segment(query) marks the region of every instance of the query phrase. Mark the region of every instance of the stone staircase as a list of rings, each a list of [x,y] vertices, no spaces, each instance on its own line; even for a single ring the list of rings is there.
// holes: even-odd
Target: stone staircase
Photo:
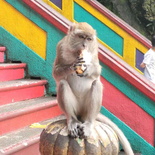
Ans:
[[[17,155],[28,155],[26,154],[35,155],[39,155],[39,138],[40,134],[43,129],[35,126],[33,129],[30,125],[34,123],[38,123],[42,125],[48,124],[52,118],[61,114],[59,107],[57,106],[56,99],[52,97],[46,95],[46,88],[47,80],[29,79],[25,79],[25,75],[26,63],[5,63],[5,53],[6,47],[0,47],[0,155],[6,154]]]
[[[47,80],[29,79],[25,79],[25,75],[26,63],[7,63],[5,59],[5,53],[6,47],[0,47],[0,155],[40,155],[39,150],[39,144],[40,134],[45,126],[53,120],[56,116],[60,116],[62,113],[56,102],[56,98],[52,97],[46,95],[46,88]],[[122,150],[118,155],[126,155]],[[140,155],[139,153],[135,153],[135,155]]]

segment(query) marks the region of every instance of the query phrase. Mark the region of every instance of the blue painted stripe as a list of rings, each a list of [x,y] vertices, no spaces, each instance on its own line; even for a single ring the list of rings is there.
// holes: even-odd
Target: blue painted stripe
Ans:
[[[142,63],[144,56],[144,55],[140,50],[136,49],[136,57],[135,62],[136,60],[135,65],[136,63],[136,68],[140,70],[142,72],[144,72],[144,69],[140,67],[141,62]]]
[[[55,4],[55,5],[61,9],[62,9],[62,0],[50,0],[51,2]]]

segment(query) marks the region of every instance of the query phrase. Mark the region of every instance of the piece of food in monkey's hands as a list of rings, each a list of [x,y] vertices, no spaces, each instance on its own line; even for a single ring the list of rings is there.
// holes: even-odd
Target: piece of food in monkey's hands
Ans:
[[[79,62],[75,65],[75,70],[77,74],[78,75],[82,75],[87,68],[87,65],[85,64],[89,64],[91,61],[92,57],[90,53],[86,50],[82,50],[84,51],[81,51],[81,53],[78,58]]]
[[[83,73],[86,69],[86,65],[84,65],[85,61],[83,59],[83,53],[81,53],[78,58],[78,62],[75,66],[75,70],[77,74],[78,75],[84,74]]]
[[[83,74],[87,67],[85,65],[81,64],[80,64],[76,66],[75,65],[75,70],[77,74],[78,75],[79,75]]]

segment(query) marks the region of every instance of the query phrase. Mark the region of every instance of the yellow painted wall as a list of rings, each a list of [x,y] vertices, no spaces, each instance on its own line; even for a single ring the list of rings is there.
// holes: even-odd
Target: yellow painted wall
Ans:
[[[46,55],[46,32],[39,27],[34,23],[27,18],[5,1],[4,0],[0,0],[0,26],[4,27],[4,28],[21,41],[36,53],[41,57],[44,59],[45,59]]]

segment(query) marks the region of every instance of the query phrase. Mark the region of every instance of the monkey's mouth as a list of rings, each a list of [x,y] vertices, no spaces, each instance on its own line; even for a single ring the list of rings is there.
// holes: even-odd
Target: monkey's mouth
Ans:
[[[82,50],[78,50],[77,53],[79,56],[82,52]]]
[[[85,51],[87,51],[87,49],[88,48],[85,47],[81,48],[81,49],[77,51],[78,55],[80,55]]]
[[[78,50],[77,53],[79,55],[81,55],[83,51],[83,48],[82,50]]]

